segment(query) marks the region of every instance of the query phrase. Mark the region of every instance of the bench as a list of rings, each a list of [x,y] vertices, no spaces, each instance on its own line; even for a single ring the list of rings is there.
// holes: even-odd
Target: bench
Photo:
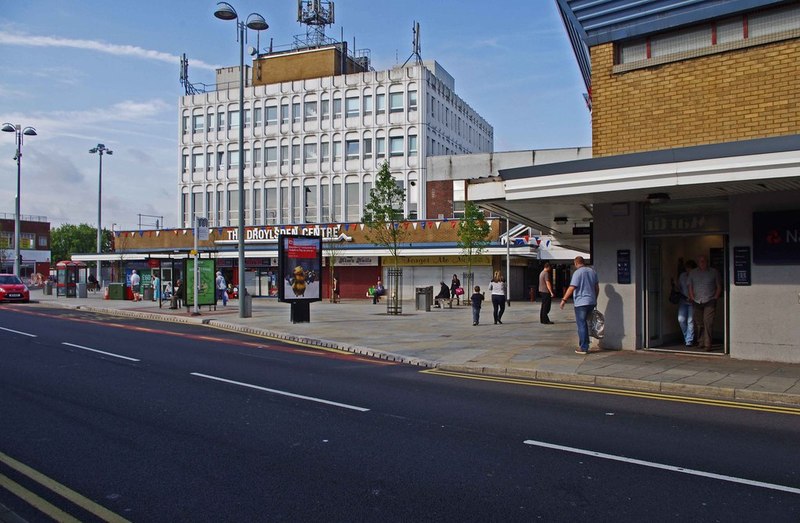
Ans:
[[[452,309],[453,305],[453,298],[444,299],[442,298],[435,298],[434,300],[436,308],[443,308],[443,304],[447,303],[448,307]]]

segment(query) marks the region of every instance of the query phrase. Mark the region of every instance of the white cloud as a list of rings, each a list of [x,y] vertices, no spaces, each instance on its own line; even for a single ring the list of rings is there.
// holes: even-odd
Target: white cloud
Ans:
[[[88,50],[120,56],[127,56],[176,64],[181,60],[179,56],[154,50],[145,49],[137,46],[113,44],[99,41],[56,37],[50,36],[41,36],[9,32],[0,30],[0,44],[33,47],[61,47]],[[192,60],[192,66],[213,71],[221,66],[206,63],[199,60]]]

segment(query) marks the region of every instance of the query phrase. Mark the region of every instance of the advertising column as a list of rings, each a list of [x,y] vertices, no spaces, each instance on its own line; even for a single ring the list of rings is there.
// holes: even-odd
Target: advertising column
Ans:
[[[310,321],[310,308],[309,304],[313,301],[321,301],[322,279],[322,236],[281,235],[279,241],[279,263],[278,272],[280,280],[278,284],[279,300],[291,303],[291,322],[296,323]]]

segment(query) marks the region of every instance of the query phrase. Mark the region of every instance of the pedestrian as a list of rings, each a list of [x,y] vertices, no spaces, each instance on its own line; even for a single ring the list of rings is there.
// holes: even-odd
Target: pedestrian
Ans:
[[[133,301],[141,301],[141,292],[140,285],[141,279],[136,270],[134,269],[131,274],[130,279],[131,288],[133,296]]]
[[[579,348],[574,351],[578,354],[589,354],[589,332],[587,322],[589,314],[596,308],[599,291],[599,285],[597,275],[593,269],[585,265],[585,260],[581,255],[574,258],[574,264],[576,269],[571,278],[570,284],[561,301],[560,308],[563,309],[568,299],[572,296],[575,312],[575,316],[579,341]]]
[[[685,346],[690,347],[694,345],[694,333],[693,304],[689,297],[689,274],[698,266],[692,259],[685,261],[683,269],[678,278],[678,284],[680,295],[680,299],[678,305],[678,321],[683,335]]]
[[[542,302],[540,312],[540,324],[552,324],[555,323],[549,320],[549,313],[551,309],[551,304],[554,293],[552,281],[552,267],[549,262],[545,262],[543,269],[540,273],[539,278],[538,292]]]
[[[216,276],[215,283],[215,287],[217,291],[217,299],[223,302],[223,306],[227,306],[228,298],[226,281],[221,271],[217,271]]]
[[[182,280],[178,279],[176,283],[170,299],[170,309],[177,309],[181,307],[185,297],[185,291]]]
[[[153,293],[153,301],[159,302],[161,298],[161,290],[160,279],[156,273],[153,273],[152,284],[154,292]]]
[[[479,323],[480,314],[482,303],[485,298],[484,294],[480,290],[480,286],[474,286],[474,292],[471,296],[472,312],[473,322],[473,326],[477,326]]]
[[[334,276],[332,282],[332,292],[333,302],[335,303],[339,303],[340,299],[340,293],[338,277]]]
[[[435,308],[443,308],[442,303],[447,300],[451,305],[451,294],[450,290],[442,280],[440,283],[440,290],[435,299]]]
[[[707,256],[699,256],[697,261],[698,267],[689,274],[688,281],[689,298],[693,305],[693,315],[695,327],[697,334],[697,340],[701,349],[711,350],[712,346],[713,325],[715,316],[716,302],[722,292],[720,274],[715,268],[709,266]]]
[[[460,297],[463,293],[463,289],[461,289],[461,283],[459,279],[454,273],[451,281],[450,292],[450,299],[456,299],[458,305],[460,305]]]
[[[489,291],[491,296],[493,309],[494,324],[502,324],[502,317],[505,309],[506,293],[506,285],[505,280],[500,271],[495,271],[492,279],[489,285]]]

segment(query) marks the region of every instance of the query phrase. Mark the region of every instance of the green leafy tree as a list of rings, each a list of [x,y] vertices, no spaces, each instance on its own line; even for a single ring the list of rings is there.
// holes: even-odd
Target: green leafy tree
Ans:
[[[472,282],[472,264],[473,256],[479,255],[488,247],[489,243],[490,226],[486,220],[483,211],[478,206],[467,200],[463,217],[459,220],[457,233],[459,238],[457,244],[466,260],[468,269],[466,282],[467,290],[471,290]]]
[[[389,250],[393,260],[394,274],[399,276],[399,260],[398,253],[400,246],[407,234],[407,230],[402,227],[405,192],[398,184],[390,172],[388,163],[384,162],[376,177],[375,183],[370,192],[370,199],[364,209],[363,222],[367,229],[367,237],[372,243],[385,247]],[[394,306],[389,310],[399,310],[398,303],[400,294],[398,289],[399,281],[395,275],[395,281],[389,281],[389,288],[393,290],[388,298],[393,301]]]
[[[87,254],[96,252],[97,242],[97,229],[87,224],[74,225],[70,224],[65,224],[51,230],[51,258],[54,264],[60,261],[69,260],[73,254]],[[112,239],[111,232],[104,228],[101,238],[101,252],[111,252]]]

